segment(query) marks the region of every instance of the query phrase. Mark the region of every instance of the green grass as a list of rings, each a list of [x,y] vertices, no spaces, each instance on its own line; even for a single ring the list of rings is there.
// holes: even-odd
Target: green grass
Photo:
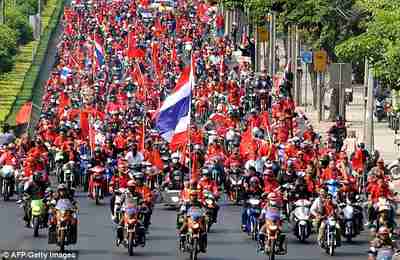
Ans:
[[[42,65],[46,54],[48,44],[53,34],[56,30],[58,23],[62,13],[64,1],[62,0],[48,0],[47,5],[43,8],[42,17],[42,23],[43,29],[40,41],[33,41],[19,48],[18,54],[16,56],[16,62],[12,71],[6,74],[0,76],[0,121],[7,121],[10,125],[15,125],[15,117],[21,106],[28,101],[32,99],[32,93],[37,83],[41,65]],[[36,48],[36,53],[33,59],[32,54]]]

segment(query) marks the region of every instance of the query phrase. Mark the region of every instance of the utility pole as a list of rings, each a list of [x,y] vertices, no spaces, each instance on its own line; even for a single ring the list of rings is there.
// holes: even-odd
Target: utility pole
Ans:
[[[369,69],[368,60],[369,59],[365,58],[365,63],[364,82],[364,104],[363,111],[364,115],[363,117],[364,121],[363,128],[363,141],[366,142],[367,136],[367,123],[366,125],[367,119],[367,111],[368,89],[368,79]]]
[[[317,108],[318,122],[321,122],[322,120],[322,96],[321,98],[322,92],[322,72],[318,72],[317,75]]]
[[[260,61],[260,50],[259,38],[258,31],[258,27],[256,24],[254,33],[255,35],[255,53],[255,72],[259,72],[260,66],[259,67]]]
[[[296,89],[296,103],[300,105],[302,104],[302,100],[301,92],[302,94],[301,85],[301,72],[300,53],[300,40],[298,27],[296,24],[295,29],[295,42],[294,46],[295,46],[294,70],[295,80],[294,85]]]
[[[287,52],[286,54],[287,58],[286,63],[287,65],[290,61],[291,63],[292,55],[292,42],[291,38],[292,34],[292,28],[290,24],[288,27],[287,45]]]
[[[372,68],[368,67],[368,90],[367,103],[366,124],[367,124],[366,129],[366,138],[365,142],[367,146],[368,150],[372,152],[374,149],[374,121],[373,123],[374,117],[373,119],[374,99],[373,92],[374,80],[372,70]]]
[[[276,33],[275,22],[276,16],[275,11],[272,11],[270,15],[269,24],[269,36],[270,34],[269,41],[269,73],[271,76],[275,75],[276,71]]]

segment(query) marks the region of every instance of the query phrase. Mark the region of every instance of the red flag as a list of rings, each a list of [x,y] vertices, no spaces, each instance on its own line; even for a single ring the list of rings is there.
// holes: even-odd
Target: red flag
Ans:
[[[160,154],[158,150],[153,150],[152,162],[151,163],[160,170],[163,170],[164,166],[164,164],[161,158]]]
[[[132,75],[133,79],[138,83],[139,87],[144,88],[145,86],[145,81],[139,65],[140,64],[135,64],[133,68]]]
[[[255,155],[256,151],[256,143],[254,142],[250,126],[242,135],[242,137],[239,149],[240,151],[240,155],[245,158],[248,158]]]
[[[80,121],[81,133],[81,137],[85,140],[89,137],[89,133],[90,129],[88,117],[89,113],[86,111],[81,111],[80,114]]]
[[[71,103],[70,99],[64,92],[60,95],[59,99],[58,112],[58,116],[61,116],[61,114],[63,111],[65,106],[69,106]]]
[[[135,32],[131,31],[128,34],[128,57],[131,58],[135,57],[136,55],[136,37]]]
[[[161,80],[161,68],[159,62],[160,51],[160,47],[159,43],[155,42],[153,42],[152,45],[152,62],[155,69],[155,72],[159,80]]]
[[[21,107],[16,116],[16,125],[19,125],[29,123],[31,115],[32,109],[32,102],[27,102]]]

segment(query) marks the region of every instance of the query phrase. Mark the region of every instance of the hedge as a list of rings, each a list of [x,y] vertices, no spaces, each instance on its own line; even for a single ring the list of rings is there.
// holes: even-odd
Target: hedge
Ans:
[[[15,117],[21,106],[32,99],[33,94],[37,94],[36,92],[40,91],[41,92],[38,80],[39,80],[40,69],[45,60],[48,45],[53,35],[57,30],[58,23],[63,12],[64,0],[48,0],[47,4],[42,13],[42,25],[44,29],[42,32],[40,41],[34,41],[27,45],[21,47],[16,59],[16,68],[0,80],[0,87],[2,94],[6,93],[7,97],[2,100],[2,95],[0,97],[0,121],[6,121],[11,125],[15,125]],[[36,47],[36,53],[33,60],[32,53]],[[8,89],[8,91],[3,91],[3,89]],[[34,88],[36,93],[33,93]]]

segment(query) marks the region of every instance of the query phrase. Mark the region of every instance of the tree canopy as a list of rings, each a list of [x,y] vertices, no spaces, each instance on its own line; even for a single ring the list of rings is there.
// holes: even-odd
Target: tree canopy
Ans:
[[[379,0],[359,0],[358,5],[365,10],[369,12],[370,16],[366,24],[366,31],[345,41],[336,47],[336,51],[339,57],[346,61],[352,61],[367,58],[374,71],[375,76],[385,85],[398,90],[400,89],[400,71],[399,67],[400,61],[400,3],[397,1]]]

